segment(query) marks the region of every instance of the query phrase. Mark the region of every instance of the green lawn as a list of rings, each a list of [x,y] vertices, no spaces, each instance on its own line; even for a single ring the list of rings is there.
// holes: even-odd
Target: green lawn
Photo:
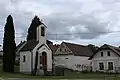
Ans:
[[[16,72],[18,71],[18,67],[15,66],[15,69],[16,73],[7,73],[2,71],[2,67],[0,67],[0,77],[7,78],[22,78],[37,79],[52,79],[50,80],[55,79],[55,80],[59,79],[57,80],[62,79],[79,79],[77,78],[82,79],[96,79],[96,80],[100,79],[105,80],[105,78],[108,80],[120,80],[120,76],[118,75],[116,75],[116,78],[113,74],[111,77],[107,74],[101,73],[86,73],[74,72],[67,70],[65,70],[65,76],[32,76],[27,74],[23,74]]]

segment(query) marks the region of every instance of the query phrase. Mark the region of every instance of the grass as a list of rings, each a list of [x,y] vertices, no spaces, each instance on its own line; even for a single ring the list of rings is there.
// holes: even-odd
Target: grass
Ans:
[[[17,72],[13,73],[9,73],[5,72],[2,71],[2,67],[0,67],[0,76],[6,78],[22,78],[37,79],[52,79],[50,80],[55,79],[55,80],[60,79],[96,79],[96,80],[100,79],[104,80],[106,78],[108,80],[120,80],[120,76],[118,75],[112,74],[112,76],[108,75],[109,74],[95,72],[94,74],[94,72],[86,73],[74,72],[69,70],[65,70],[65,76],[32,76],[28,74],[24,74],[18,73],[19,67],[17,66],[15,66],[15,71]]]

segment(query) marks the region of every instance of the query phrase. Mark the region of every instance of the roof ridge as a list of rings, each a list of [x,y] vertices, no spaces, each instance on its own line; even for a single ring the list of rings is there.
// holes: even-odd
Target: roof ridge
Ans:
[[[62,42],[64,43],[76,45],[80,46],[87,47],[87,45],[83,45],[75,43],[66,42]]]
[[[109,46],[115,48],[120,49],[120,48],[112,45],[106,44]]]

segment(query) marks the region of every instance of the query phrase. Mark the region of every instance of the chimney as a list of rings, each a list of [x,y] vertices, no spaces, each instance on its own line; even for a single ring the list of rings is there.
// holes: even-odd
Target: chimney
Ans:
[[[88,47],[93,51],[91,52],[95,52],[97,49],[95,45],[89,44]]]

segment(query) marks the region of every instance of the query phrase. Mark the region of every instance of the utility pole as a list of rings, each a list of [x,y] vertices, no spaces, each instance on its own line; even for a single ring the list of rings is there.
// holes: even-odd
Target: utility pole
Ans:
[[[56,34],[56,44],[57,42],[57,32]]]

